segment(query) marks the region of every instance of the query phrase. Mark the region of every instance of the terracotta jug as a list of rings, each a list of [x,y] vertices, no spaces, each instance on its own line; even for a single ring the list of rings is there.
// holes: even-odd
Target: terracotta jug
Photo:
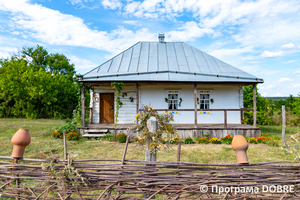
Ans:
[[[31,136],[30,135],[29,130],[25,129],[19,129],[14,135],[11,140],[12,144],[13,144],[13,148],[12,157],[17,158],[23,158],[24,150],[25,152],[25,147],[30,144],[31,140]]]
[[[235,135],[233,138],[232,143],[232,147],[235,152],[236,152],[237,162],[237,163],[242,164],[249,164],[246,152],[248,148],[248,143],[244,137],[245,136],[239,135]]]

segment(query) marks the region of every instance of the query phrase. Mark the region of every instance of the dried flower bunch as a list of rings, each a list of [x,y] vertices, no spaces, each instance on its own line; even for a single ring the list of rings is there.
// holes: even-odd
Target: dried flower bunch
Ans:
[[[168,145],[162,141],[166,141],[173,136],[177,136],[176,130],[175,129],[171,123],[171,122],[175,121],[173,119],[173,115],[166,112],[164,113],[159,113],[153,109],[150,105],[146,105],[145,107],[144,105],[143,111],[139,113],[135,116],[138,121],[138,124],[130,128],[136,132],[140,142],[141,146],[145,147],[148,152],[151,152],[156,154],[158,150],[164,150],[168,149]],[[154,133],[149,132],[148,128],[147,127],[147,120],[151,117],[155,117],[159,124],[158,127],[157,131]]]

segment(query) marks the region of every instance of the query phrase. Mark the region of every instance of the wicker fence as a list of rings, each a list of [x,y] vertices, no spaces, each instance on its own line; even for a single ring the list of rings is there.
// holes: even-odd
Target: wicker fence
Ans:
[[[98,199],[149,199],[153,198],[162,199],[274,199],[300,199],[300,164],[288,161],[261,163],[254,163],[245,165],[231,164],[213,164],[182,162],[149,162],[137,160],[125,160],[127,145],[122,159],[88,159],[82,160],[28,159],[24,158],[15,163],[11,157],[0,156],[0,193],[2,197],[21,199]]]

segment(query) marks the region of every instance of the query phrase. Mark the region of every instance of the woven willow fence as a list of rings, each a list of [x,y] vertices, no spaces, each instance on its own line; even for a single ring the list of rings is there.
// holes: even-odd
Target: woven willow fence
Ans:
[[[300,199],[300,164],[288,161],[261,163],[256,163],[244,165],[232,164],[212,164],[181,162],[149,162],[137,160],[125,160],[127,144],[122,159],[96,159],[74,160],[58,160],[52,159],[48,160],[24,158],[15,163],[11,157],[0,156],[0,193],[2,197],[21,199],[61,199],[89,199],[93,200],[108,199],[149,199],[153,198],[160,199],[276,199]]]

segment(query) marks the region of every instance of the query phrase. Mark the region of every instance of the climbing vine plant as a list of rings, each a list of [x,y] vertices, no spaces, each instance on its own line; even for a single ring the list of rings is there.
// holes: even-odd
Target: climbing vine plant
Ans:
[[[115,120],[115,125],[118,121],[118,119],[120,104],[120,97],[122,90],[124,86],[124,83],[122,82],[112,82],[111,85],[116,91],[116,105]]]

